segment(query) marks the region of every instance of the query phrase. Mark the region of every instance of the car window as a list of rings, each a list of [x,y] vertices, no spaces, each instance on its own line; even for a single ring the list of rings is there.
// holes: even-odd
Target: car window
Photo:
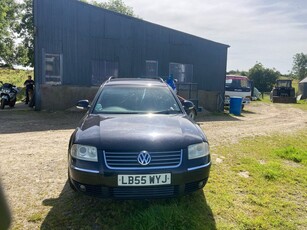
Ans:
[[[278,81],[277,83],[277,87],[284,87],[288,88],[291,87],[291,82],[289,81]]]
[[[227,88],[249,88],[250,86],[250,82],[246,79],[226,79],[225,86]]]
[[[181,111],[179,106],[169,88],[165,87],[156,87],[150,86],[146,87],[142,86],[105,86],[100,95],[94,107],[93,113],[117,113],[121,114],[138,113],[180,113]]]

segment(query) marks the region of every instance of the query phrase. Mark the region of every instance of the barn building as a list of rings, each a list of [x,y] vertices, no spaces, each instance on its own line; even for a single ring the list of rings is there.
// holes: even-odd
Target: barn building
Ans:
[[[178,80],[179,94],[195,101],[199,106],[212,111],[223,111],[223,104],[228,45],[222,44],[168,28],[139,19],[110,11],[75,0],[33,0],[35,43],[35,70],[36,92],[36,110],[63,110],[74,106],[79,99],[92,99],[101,83],[111,76],[120,77],[148,77],[159,76],[165,78],[171,74]]]
[[[301,99],[307,99],[307,77],[305,78],[299,82],[298,87],[298,94],[299,94],[303,95],[301,97]]]

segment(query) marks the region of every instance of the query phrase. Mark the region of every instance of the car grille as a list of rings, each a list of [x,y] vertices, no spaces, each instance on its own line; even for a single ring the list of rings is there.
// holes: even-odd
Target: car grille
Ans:
[[[177,151],[157,152],[149,152],[151,159],[150,163],[148,165],[144,166],[139,163],[137,158],[140,152],[104,152],[105,161],[108,168],[113,169],[155,169],[163,168],[163,169],[179,167],[182,161],[182,150]]]
[[[166,197],[170,197],[178,195],[178,186],[161,186],[157,187],[118,187],[112,188],[113,192],[113,197],[116,198],[123,198],[127,199],[132,198],[153,198]]]

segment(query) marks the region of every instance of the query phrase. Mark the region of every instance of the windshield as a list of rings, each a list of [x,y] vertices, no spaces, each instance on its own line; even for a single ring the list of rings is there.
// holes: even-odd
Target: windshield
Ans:
[[[283,80],[278,80],[277,83],[277,87],[281,87],[290,88],[291,86],[291,81]]]
[[[248,79],[244,78],[235,78],[233,79],[226,79],[226,85],[225,83],[226,88],[250,88],[250,81]]]
[[[167,87],[133,86],[106,86],[102,91],[94,107],[93,113],[123,114],[133,114],[156,113],[165,114],[182,113],[179,106],[173,95]]]

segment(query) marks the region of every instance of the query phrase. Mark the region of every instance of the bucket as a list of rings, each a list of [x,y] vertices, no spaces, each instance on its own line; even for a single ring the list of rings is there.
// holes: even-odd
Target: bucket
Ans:
[[[229,113],[236,115],[241,115],[242,103],[243,98],[241,97],[232,96],[231,98],[230,96],[230,104]]]

